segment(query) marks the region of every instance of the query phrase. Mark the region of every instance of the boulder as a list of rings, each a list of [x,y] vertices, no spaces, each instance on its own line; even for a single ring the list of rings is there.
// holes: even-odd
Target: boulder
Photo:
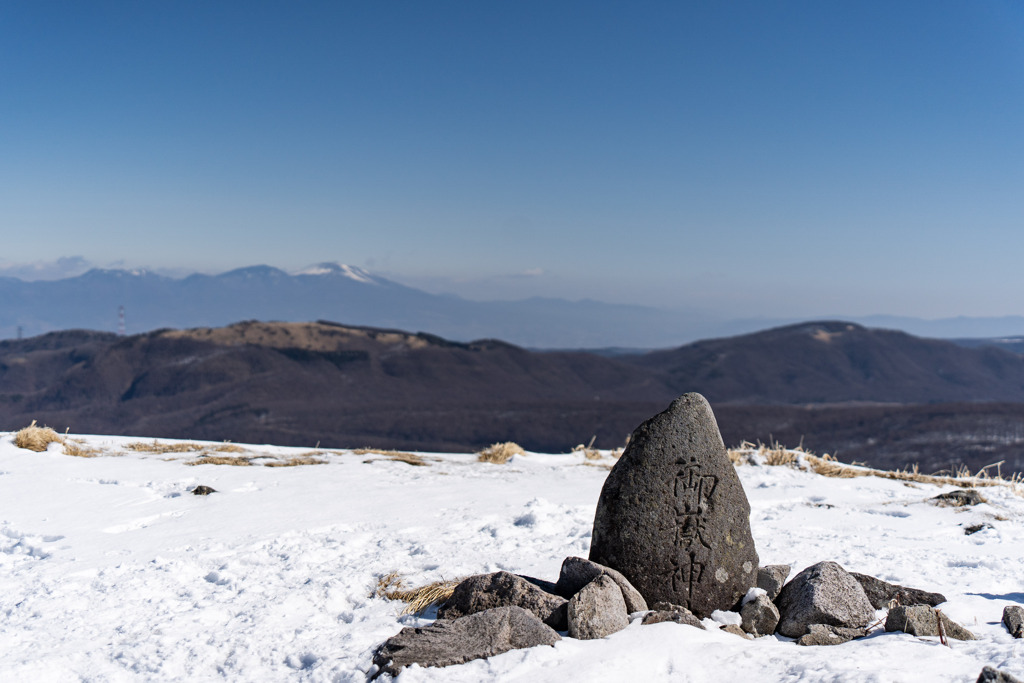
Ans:
[[[741,626],[742,630],[756,637],[773,634],[780,620],[779,610],[767,595],[759,595],[742,606],[740,613],[742,619]]]
[[[194,488],[190,491],[195,495],[199,495],[204,496],[209,495],[217,491],[211,487],[206,485],[199,485]]]
[[[605,574],[601,574],[580,590],[568,602],[568,632],[570,637],[585,640],[603,638],[625,628],[629,623],[627,608],[620,589],[613,579]]]
[[[776,599],[791,571],[790,565],[767,565],[758,569],[756,580],[756,586],[766,591],[768,598],[773,601]]]
[[[704,626],[689,610],[684,607],[662,602],[654,605],[654,610],[645,615],[642,620],[642,625],[647,625],[665,622],[673,622],[693,626],[702,630],[706,630]]]
[[[383,674],[397,676],[404,667],[415,664],[425,667],[442,667],[497,655],[511,650],[544,645],[553,645],[560,639],[559,635],[530,612],[520,607],[507,606],[483,611],[453,620],[440,620],[429,626],[420,628],[406,628],[378,647],[373,656],[373,662],[378,668],[371,680]]]
[[[959,507],[972,506],[987,502],[987,501],[976,489],[960,489],[934,496],[931,501],[940,506]]]
[[[928,636],[939,636],[939,621],[941,620],[943,630],[945,637],[961,640],[976,640],[974,634],[950,619],[940,611],[928,605],[917,605],[907,606],[899,605],[889,610],[885,623],[885,632],[902,631],[919,637]]]
[[[684,606],[702,619],[717,609],[728,610],[734,607],[755,583],[758,560],[749,526],[750,507],[734,468],[728,458],[711,407],[701,395],[690,392],[675,400],[668,409],[646,421],[633,432],[626,450],[614,466],[604,484],[597,506],[589,560],[620,571],[650,604],[665,601]]]
[[[568,557],[563,561],[558,581],[554,586],[554,592],[567,599],[571,598],[586,585],[602,574],[609,576],[619,588],[622,594],[628,613],[633,613],[647,610],[648,606],[642,595],[638,592],[620,572],[583,558],[577,557]]]
[[[508,606],[519,606],[531,612],[554,630],[567,630],[567,600],[559,596],[548,593],[521,577],[507,572],[496,573],[477,575],[469,577],[456,586],[453,593],[438,610],[438,619],[455,619],[493,608]]]
[[[865,627],[874,618],[874,609],[859,583],[837,563],[825,561],[815,564],[803,570],[784,586],[776,601],[780,614],[779,633],[792,638],[798,638],[807,633],[810,625],[819,624],[851,628]]]
[[[739,625],[733,624],[725,624],[720,627],[720,630],[742,637],[746,639],[752,639],[752,636],[743,631]]]
[[[859,638],[865,637],[868,632],[865,628],[847,628],[821,624],[813,624],[808,627],[808,632],[795,641],[797,645],[806,646],[825,646],[841,644]]]
[[[889,583],[868,575],[852,572],[850,573],[860,584],[872,605],[876,609],[887,608],[890,601],[894,599],[898,600],[899,604],[907,605],[922,604],[935,606],[947,601],[944,595]]]
[[[977,679],[976,683],[1024,683],[1018,678],[989,666],[985,666]]]
[[[1016,638],[1020,638],[1024,637],[1024,607],[1017,605],[1003,607],[1002,622],[1012,636]]]

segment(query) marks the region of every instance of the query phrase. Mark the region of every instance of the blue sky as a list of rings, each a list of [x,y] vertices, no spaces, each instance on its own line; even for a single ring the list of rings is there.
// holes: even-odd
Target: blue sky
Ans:
[[[1024,25],[1024,6],[1007,0],[900,2],[159,2],[40,2],[0,4],[0,274],[53,276],[92,265],[214,272],[263,262],[290,270],[324,260],[347,262],[412,285],[477,298],[516,298],[539,295],[708,309],[727,315],[793,316],[890,314],[923,316],[1024,314]]]

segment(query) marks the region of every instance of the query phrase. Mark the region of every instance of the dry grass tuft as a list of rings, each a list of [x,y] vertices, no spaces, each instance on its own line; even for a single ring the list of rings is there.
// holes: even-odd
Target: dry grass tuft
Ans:
[[[265,463],[265,466],[270,467],[289,467],[311,465],[326,464],[327,461],[313,457],[305,456],[296,456],[284,461],[276,461]]]
[[[592,447],[596,439],[595,435],[586,446],[580,444],[572,449],[572,453],[582,453],[587,460],[598,460],[602,459],[601,451]]]
[[[70,456],[91,458],[99,455],[102,453],[97,449],[86,445],[82,442],[65,436],[63,440],[63,453]]]
[[[64,438],[51,428],[47,427],[38,427],[36,419],[28,426],[18,431],[15,435],[15,445],[20,448],[23,448],[37,452],[42,452],[46,450],[50,443],[64,443]]]
[[[485,448],[478,453],[478,461],[483,462],[497,464],[505,464],[514,456],[525,452],[519,445],[514,442],[502,442],[493,444]]]
[[[193,466],[209,464],[216,465],[241,466],[251,466],[251,457],[207,455],[203,454],[198,459],[189,461],[184,464]]]
[[[400,451],[366,448],[352,450],[352,453],[356,455],[367,455],[369,454],[382,456],[388,460],[402,462],[414,466],[429,466],[428,459],[418,454]],[[380,460],[372,458],[362,461],[365,463],[371,463]]]
[[[371,597],[381,597],[391,600],[398,600],[408,603],[401,614],[419,614],[433,605],[441,603],[448,599],[462,579],[438,581],[415,589],[404,589],[404,581],[398,572],[392,572],[380,577],[375,590]]]
[[[193,442],[178,442],[174,443],[160,442],[154,439],[151,443],[147,442],[130,442],[123,447],[131,451],[157,454],[178,453],[208,453],[212,452],[225,453],[239,453],[244,452],[244,448],[233,443],[213,444],[201,444]]]

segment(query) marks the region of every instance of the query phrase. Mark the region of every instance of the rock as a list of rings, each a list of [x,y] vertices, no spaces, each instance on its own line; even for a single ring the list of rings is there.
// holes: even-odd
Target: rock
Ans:
[[[767,565],[758,569],[756,581],[756,586],[766,591],[769,599],[774,601],[777,597],[790,573],[791,569],[790,565]]]
[[[902,631],[919,637],[926,636],[939,636],[938,623],[941,618],[943,630],[946,637],[961,640],[976,640],[974,634],[950,619],[940,611],[928,605],[917,605],[907,606],[899,605],[889,610],[885,623],[885,632]]]
[[[808,632],[795,641],[797,645],[806,646],[825,646],[841,644],[859,638],[865,637],[868,632],[865,628],[847,628],[821,624],[813,624],[808,627]]]
[[[735,606],[755,582],[758,560],[750,530],[748,502],[734,468],[728,458],[710,406],[700,394],[688,393],[675,400],[668,409],[646,421],[633,432],[626,450],[613,467],[603,487],[595,516],[590,560],[620,571],[650,604],[663,601],[685,606],[701,619],[717,609],[728,610]]]
[[[567,630],[567,602],[564,598],[546,592],[523,578],[507,572],[496,573],[471,576],[456,586],[454,592],[438,610],[438,619],[455,619],[493,608],[507,606],[519,606],[531,612],[554,630]]]
[[[742,619],[741,626],[742,630],[754,636],[770,635],[774,633],[780,619],[779,611],[768,595],[760,595],[742,606],[740,613]]]
[[[627,608],[620,589],[611,577],[605,574],[601,574],[584,587],[568,601],[568,632],[571,637],[584,640],[603,638],[625,628],[629,623]]]
[[[752,636],[743,631],[739,625],[733,624],[725,624],[720,627],[720,630],[736,635],[740,636],[746,639],[752,639]]]
[[[380,668],[371,678],[376,678],[384,673],[396,676],[405,667],[415,663],[425,667],[442,667],[497,655],[511,650],[544,645],[553,645],[561,639],[559,635],[530,612],[520,607],[508,606],[483,611],[453,620],[440,620],[429,626],[420,628],[405,628],[380,646],[373,655],[373,662]]]
[[[1024,607],[1017,605],[1003,607],[1002,622],[1012,636],[1016,638],[1020,638],[1024,637]]]
[[[1018,678],[989,666],[985,666],[977,679],[976,683],[1024,683]]]
[[[960,489],[934,496],[931,500],[940,506],[959,507],[970,506],[988,502],[977,490],[971,489]]]
[[[199,485],[192,489],[192,493],[195,495],[202,495],[204,496],[216,492],[216,490],[209,486],[205,485]]]
[[[827,561],[815,564],[803,570],[784,586],[776,601],[781,617],[777,632],[792,638],[798,638],[807,633],[809,625],[820,624],[853,628],[865,627],[874,618],[874,609],[857,580],[836,563]]]
[[[682,624],[693,626],[702,630],[706,630],[704,626],[689,610],[684,607],[662,602],[655,605],[655,609],[643,617],[642,621],[642,625],[647,625],[669,621]]]
[[[642,595],[638,592],[620,572],[583,558],[577,557],[568,557],[563,561],[558,581],[554,587],[554,593],[568,599],[572,597],[580,590],[594,579],[603,574],[609,576],[621,590],[628,614],[647,610],[648,606]]]
[[[972,535],[983,530],[987,529],[991,529],[995,528],[990,524],[986,523],[978,523],[967,526],[964,531],[965,535]]]
[[[898,600],[899,604],[908,605],[923,604],[935,606],[947,601],[944,595],[906,587],[886,582],[871,576],[854,572],[849,572],[860,584],[872,605],[876,609],[887,608],[890,601],[894,599]]]

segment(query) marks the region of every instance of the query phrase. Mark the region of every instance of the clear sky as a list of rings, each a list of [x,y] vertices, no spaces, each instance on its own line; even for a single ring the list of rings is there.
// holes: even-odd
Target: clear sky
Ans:
[[[731,315],[897,314],[923,316],[1024,314],[1024,4],[1012,0],[807,2],[405,1],[246,2],[10,1],[0,4],[0,274],[53,276],[92,265],[212,272],[261,263],[292,269],[327,260],[352,264],[415,286],[477,298],[515,298],[540,295],[713,309]]]

